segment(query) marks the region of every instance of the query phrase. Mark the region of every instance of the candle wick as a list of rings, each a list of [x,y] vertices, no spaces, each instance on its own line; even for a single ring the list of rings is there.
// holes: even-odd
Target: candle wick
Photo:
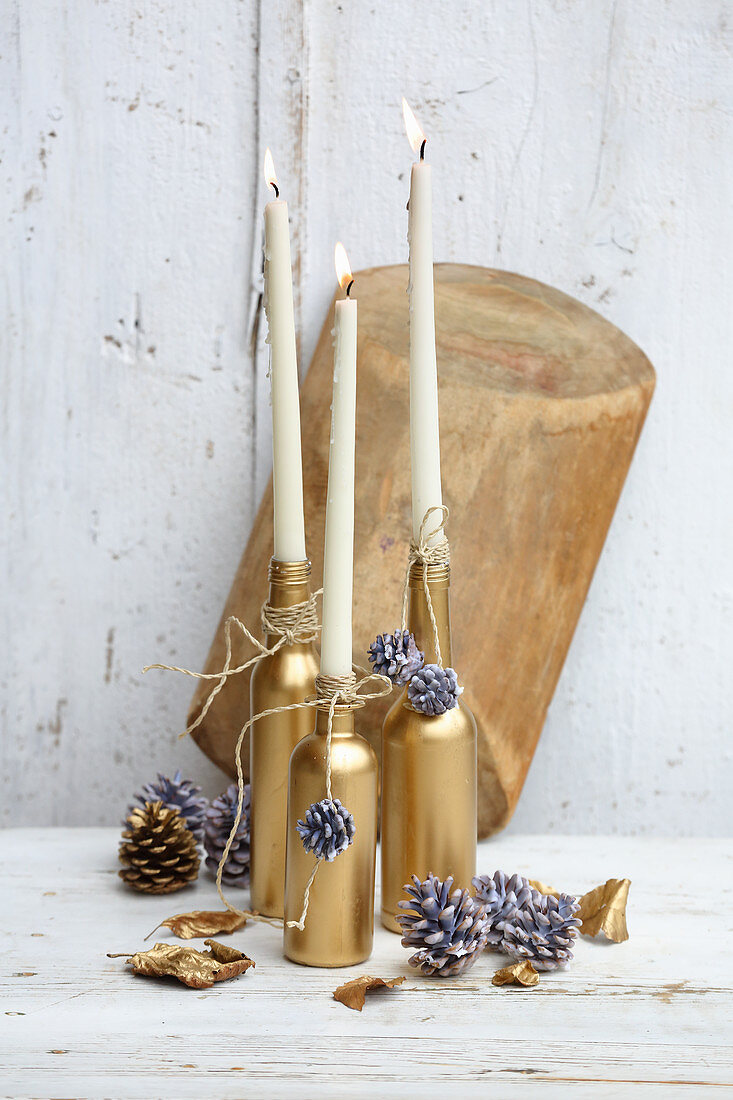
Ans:
[[[351,279],[346,289],[346,297],[349,298],[351,290],[354,284],[354,279]]]
[[[425,137],[421,144],[419,157],[420,161],[424,161],[425,157],[426,139]]]
[[[274,181],[270,181],[270,184],[274,191],[276,199],[279,199],[279,193],[280,195],[278,184]]]

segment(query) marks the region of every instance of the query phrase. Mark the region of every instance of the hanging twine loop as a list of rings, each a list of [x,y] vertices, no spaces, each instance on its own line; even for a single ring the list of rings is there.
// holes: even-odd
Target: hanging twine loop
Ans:
[[[428,580],[429,567],[433,565],[448,565],[450,560],[449,545],[445,530],[450,511],[446,505],[431,506],[425,513],[421,522],[417,542],[411,540],[403,588],[401,628],[403,632],[407,629],[407,609],[410,573],[413,565],[422,566],[424,588],[429,617],[433,631],[435,652],[438,665],[442,666],[442,659],[437,622],[433,606]],[[438,513],[440,517],[437,523],[430,526],[430,521]]]
[[[393,686],[389,678],[355,666],[362,675],[359,679],[353,670],[343,677],[316,676],[316,696],[296,703],[268,709],[251,716],[240,729],[235,748],[238,794],[235,818],[217,869],[216,880],[217,894],[228,911],[281,928],[285,922],[277,918],[269,918],[253,911],[240,909],[230,903],[223,892],[222,875],[242,819],[245,785],[241,756],[245,734],[261,718],[290,711],[328,706],[326,745],[326,798],[332,799],[332,746],[333,720],[337,706],[346,706],[352,709],[363,706],[366,702],[389,694]],[[199,679],[217,680],[197,719],[179,736],[185,736],[199,725],[229,677],[236,675],[277,651],[284,645],[313,641],[320,629],[315,599],[323,590],[318,590],[306,602],[287,609],[278,609],[266,604],[262,607],[261,620],[265,634],[278,636],[277,642],[268,649],[234,616],[227,618],[225,625],[226,659],[220,673],[199,673],[183,668],[161,664],[148,665],[142,670],[159,669],[178,672]],[[258,651],[254,657],[236,668],[232,668],[232,626],[237,626]],[[303,907],[299,921],[288,921],[286,925],[303,931],[309,905],[310,891],[323,858],[317,858],[304,892]],[[370,683],[379,683],[379,689],[369,692],[361,690]]]

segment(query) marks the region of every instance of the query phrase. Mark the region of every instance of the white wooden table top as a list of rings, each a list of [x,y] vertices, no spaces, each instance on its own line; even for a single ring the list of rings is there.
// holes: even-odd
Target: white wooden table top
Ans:
[[[496,1096],[694,1095],[709,1086],[733,1086],[733,974],[731,940],[731,846],[728,840],[500,837],[479,846],[479,869],[519,871],[569,890],[584,891],[612,876],[632,878],[628,915],[630,941],[617,945],[581,939],[569,970],[542,977],[534,990],[491,986],[491,975],[507,958],[487,953],[463,978],[428,980],[410,968],[398,938],[378,927],[372,959],[361,967],[317,971],[284,961],[277,929],[253,924],[223,941],[245,950],[258,964],[243,977],[202,991],[133,976],[123,959],[107,960],[106,951],[135,951],[172,936],[163,928],[145,945],[143,939],[158,921],[177,912],[218,907],[214,886],[205,872],[195,886],[169,897],[145,897],[128,891],[117,877],[115,829],[20,829],[2,833],[2,944],[3,972],[0,1049],[0,1091],[8,1097],[363,1097],[467,1095],[471,1085],[487,1086]],[[360,973],[408,977],[401,989],[369,996],[362,1014],[332,1000],[333,989]]]

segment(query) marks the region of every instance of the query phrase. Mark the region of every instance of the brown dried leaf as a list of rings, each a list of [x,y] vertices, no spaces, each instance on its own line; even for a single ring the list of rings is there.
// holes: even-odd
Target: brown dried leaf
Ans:
[[[226,933],[231,933],[244,927],[247,922],[246,915],[228,910],[194,911],[175,915],[163,921],[158,927],[168,927],[178,938],[187,939],[209,936]]]
[[[348,1008],[362,1011],[364,1005],[367,992],[379,988],[385,988],[392,989],[404,982],[405,977],[397,977],[386,981],[381,978],[363,975],[337,988],[333,994],[334,999],[342,1003]]]
[[[492,979],[492,984],[499,986],[509,984],[517,984],[526,987],[536,986],[539,982],[539,974],[530,961],[525,959],[512,965],[500,969],[495,972]]]
[[[210,952],[201,952],[192,948],[168,943],[156,943],[152,949],[127,956],[135,974],[157,977],[169,976],[174,977],[189,987],[201,989],[210,988],[214,983],[236,977],[255,965],[254,961],[239,951],[208,938],[204,944],[210,948]],[[109,958],[122,957],[110,953]]]
[[[630,884],[630,879],[609,879],[606,883],[588,892],[580,898],[580,909],[577,915],[582,921],[579,931],[586,936],[595,936],[600,931],[612,942],[623,942],[629,938],[626,920],[626,909]]]

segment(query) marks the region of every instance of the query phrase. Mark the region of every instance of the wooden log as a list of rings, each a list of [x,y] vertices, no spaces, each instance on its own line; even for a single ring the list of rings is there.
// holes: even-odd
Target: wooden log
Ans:
[[[452,555],[454,661],[479,728],[479,836],[485,836],[505,825],[517,803],[651,399],[655,378],[651,364],[629,338],[594,311],[556,289],[516,274],[446,263],[435,268],[443,482]],[[355,279],[359,308],[359,378],[357,424],[354,660],[365,665],[367,645],[378,632],[397,626],[410,529],[407,267],[395,266],[360,272]],[[307,538],[316,584],[321,575],[332,368],[332,305],[301,392]],[[249,624],[258,622],[272,546],[272,488],[266,490],[207,661],[207,672],[223,666],[223,620],[233,612]],[[228,683],[195,736],[203,751],[231,775],[235,737],[249,713],[249,682],[244,674]],[[359,727],[377,748],[385,704],[379,702],[359,713]],[[198,713],[207,689],[202,683],[192,700],[191,717]]]

